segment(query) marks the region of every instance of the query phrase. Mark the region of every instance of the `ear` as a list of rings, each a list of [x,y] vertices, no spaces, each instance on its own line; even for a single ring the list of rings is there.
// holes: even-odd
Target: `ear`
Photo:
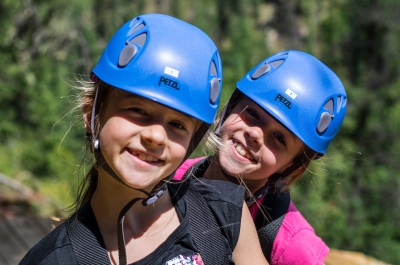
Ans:
[[[89,134],[93,134],[91,126],[91,116],[93,100],[87,97],[86,96],[83,100],[82,107],[82,112],[84,124],[86,130]]]

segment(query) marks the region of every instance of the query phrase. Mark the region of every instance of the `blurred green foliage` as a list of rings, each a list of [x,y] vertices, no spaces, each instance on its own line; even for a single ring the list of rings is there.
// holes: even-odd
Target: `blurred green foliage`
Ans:
[[[310,53],[321,59],[341,77],[348,94],[348,113],[342,128],[325,157],[313,163],[309,171],[291,191],[296,205],[330,247],[362,252],[393,264],[400,264],[400,196],[400,182],[399,173],[400,143],[398,136],[400,121],[399,87],[400,45],[400,2],[396,0],[291,0],[287,1],[271,0],[213,0],[194,1],[187,0],[145,1],[109,0],[63,1],[5,0],[0,2],[0,64],[0,171],[39,191],[63,208],[69,205],[75,197],[77,184],[84,174],[75,174],[83,154],[84,130],[79,111],[66,116],[73,103],[75,90],[71,88],[77,75],[86,78],[111,36],[120,25],[139,14],[155,12],[173,15],[201,28],[214,39],[221,52],[224,74],[222,103],[226,102],[235,87],[235,83],[244,73],[270,54],[285,49],[299,49]]]

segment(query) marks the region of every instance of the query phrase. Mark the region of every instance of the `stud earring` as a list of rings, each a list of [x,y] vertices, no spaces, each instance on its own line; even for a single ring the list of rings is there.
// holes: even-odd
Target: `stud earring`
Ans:
[[[95,150],[98,150],[99,148],[99,139],[96,139],[93,144]]]

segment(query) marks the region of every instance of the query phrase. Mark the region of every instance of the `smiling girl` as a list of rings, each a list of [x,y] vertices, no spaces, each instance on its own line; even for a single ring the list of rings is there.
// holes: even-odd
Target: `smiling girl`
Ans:
[[[199,182],[195,180],[177,184],[167,183],[176,169],[192,152],[214,121],[219,102],[222,72],[220,58],[216,47],[209,37],[196,27],[169,16],[157,14],[148,14],[137,17],[123,25],[110,40],[99,61],[92,71],[91,81],[83,89],[81,104],[87,136],[87,143],[94,155],[94,164],[81,186],[76,203],[76,212],[29,251],[20,264],[173,264],[267,264],[259,246],[250,246],[249,242],[255,242],[257,235],[247,207],[243,207],[244,190],[232,184],[218,181]],[[199,206],[213,216],[206,225],[196,223]],[[218,240],[204,243],[204,237],[222,229],[224,234]],[[221,250],[212,252],[209,248]]]
[[[298,51],[284,51],[267,58],[246,74],[237,84],[237,88],[223,110],[214,135],[208,139],[211,145],[217,147],[214,155],[208,158],[199,158],[187,160],[177,172],[174,178],[179,179],[194,176],[198,178],[223,180],[240,184],[248,188],[245,199],[252,213],[264,255],[271,264],[287,265],[300,264],[323,264],[329,249],[319,237],[290,200],[288,188],[300,178],[312,161],[324,155],[330,143],[336,135],[344,119],[347,106],[347,98],[345,90],[339,78],[325,65],[316,58],[306,53]]]

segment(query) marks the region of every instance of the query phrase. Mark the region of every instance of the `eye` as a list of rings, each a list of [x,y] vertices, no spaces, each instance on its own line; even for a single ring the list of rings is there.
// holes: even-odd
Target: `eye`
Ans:
[[[257,111],[253,110],[255,109],[247,108],[246,110],[246,114],[247,113],[251,116],[258,120],[260,120],[260,116]]]
[[[286,142],[284,136],[281,134],[277,132],[274,132],[273,134],[278,141],[283,145],[286,146]]]
[[[133,108],[130,108],[130,110],[136,113],[145,115],[146,113],[146,111],[144,109],[135,107],[131,107]]]
[[[186,130],[185,126],[181,123],[180,122],[172,121],[174,122],[170,122],[170,125],[180,130]]]

